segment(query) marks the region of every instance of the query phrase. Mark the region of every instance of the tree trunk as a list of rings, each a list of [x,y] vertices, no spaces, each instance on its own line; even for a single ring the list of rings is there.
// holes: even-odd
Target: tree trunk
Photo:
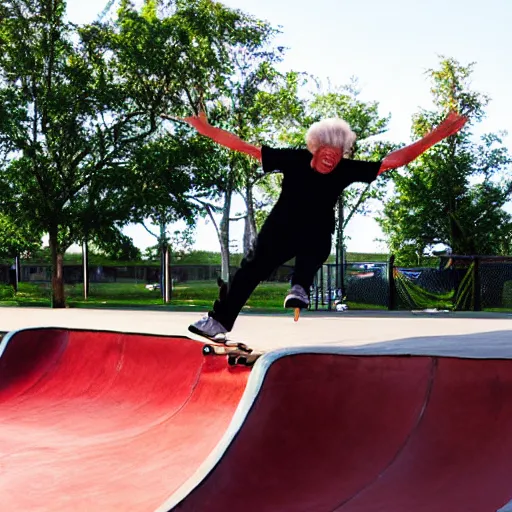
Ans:
[[[245,256],[252,248],[257,235],[256,224],[254,213],[254,204],[253,189],[251,185],[247,183],[245,193],[245,200],[246,204],[247,212],[245,219],[244,231],[243,244],[243,252]]]
[[[52,308],[64,308],[66,307],[64,289],[63,268],[63,255],[60,249],[58,241],[58,229],[56,225],[50,229],[49,237],[52,265],[52,290],[51,299]]]
[[[164,242],[161,247],[161,275],[162,273],[161,286],[162,298],[164,303],[169,303],[171,299],[172,287],[170,267],[170,249],[168,243]]]
[[[164,303],[170,303],[171,291],[172,284],[170,281],[170,271],[169,267],[170,259],[170,251],[166,233],[167,225],[164,221],[160,221],[160,235],[159,239],[160,259],[160,286],[161,296]]]
[[[221,251],[221,277],[225,282],[229,283],[230,279],[229,267],[230,265],[230,249],[229,245],[230,239],[230,216],[232,197],[232,185],[230,183],[225,193],[221,219],[219,227],[219,239]]]

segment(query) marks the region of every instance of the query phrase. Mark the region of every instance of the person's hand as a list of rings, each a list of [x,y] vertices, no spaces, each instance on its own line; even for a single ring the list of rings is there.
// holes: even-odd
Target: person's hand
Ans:
[[[199,115],[182,118],[180,118],[180,119],[196,129],[197,130],[201,129],[199,128],[210,126],[206,115],[204,111],[200,111]]]
[[[449,114],[440,125],[435,128],[421,139],[409,145],[389,153],[383,160],[378,175],[388,170],[397,168],[406,165],[415,159],[435,144],[448,137],[455,134],[462,129],[468,120],[467,117],[452,111]]]
[[[184,122],[197,129],[210,126],[207,119],[206,114],[202,110],[198,115],[183,117],[173,116],[165,114],[161,114],[161,118],[169,120],[174,121]]]

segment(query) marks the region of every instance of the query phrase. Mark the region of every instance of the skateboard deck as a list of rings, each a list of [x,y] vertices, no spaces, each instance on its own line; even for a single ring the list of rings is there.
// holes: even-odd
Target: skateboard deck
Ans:
[[[229,365],[232,366],[239,365],[248,366],[252,366],[263,353],[255,351],[253,349],[242,343],[230,343],[232,344],[226,343],[227,344],[213,343],[205,344],[203,348],[203,355],[207,356],[211,356],[215,355],[220,356],[227,356]]]
[[[189,326],[189,331],[211,341],[203,346],[203,355],[208,356],[213,355],[224,356],[228,356],[228,364],[232,366],[237,365],[252,366],[255,362],[262,354],[262,352],[256,352],[246,344],[239,342],[235,342],[228,340],[225,336],[221,338],[211,337],[201,332],[193,326]]]

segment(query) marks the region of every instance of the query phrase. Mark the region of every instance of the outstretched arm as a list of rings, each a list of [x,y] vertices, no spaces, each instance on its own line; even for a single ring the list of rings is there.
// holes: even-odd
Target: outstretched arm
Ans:
[[[211,139],[217,143],[227,148],[247,154],[261,161],[261,148],[257,147],[245,142],[235,135],[229,132],[213,126],[209,124],[204,112],[202,112],[197,116],[192,116],[180,119],[196,129],[201,134]]]
[[[415,159],[431,147],[443,139],[457,133],[465,124],[469,119],[452,111],[443,122],[436,128],[421,139],[410,145],[392,152],[385,157],[378,172],[379,175],[387,170],[397,168],[406,165]]]

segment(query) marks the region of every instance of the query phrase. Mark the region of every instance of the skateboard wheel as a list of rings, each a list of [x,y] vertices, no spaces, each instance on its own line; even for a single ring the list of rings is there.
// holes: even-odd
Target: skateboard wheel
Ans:
[[[209,345],[205,345],[203,348],[203,355],[212,355],[214,353],[214,349],[210,346]]]
[[[242,357],[239,357],[237,362],[239,363],[237,364],[243,365],[247,365],[247,358],[243,356],[241,356]]]
[[[231,366],[233,366],[237,364],[237,357],[235,356],[229,356],[228,359],[228,364]]]

